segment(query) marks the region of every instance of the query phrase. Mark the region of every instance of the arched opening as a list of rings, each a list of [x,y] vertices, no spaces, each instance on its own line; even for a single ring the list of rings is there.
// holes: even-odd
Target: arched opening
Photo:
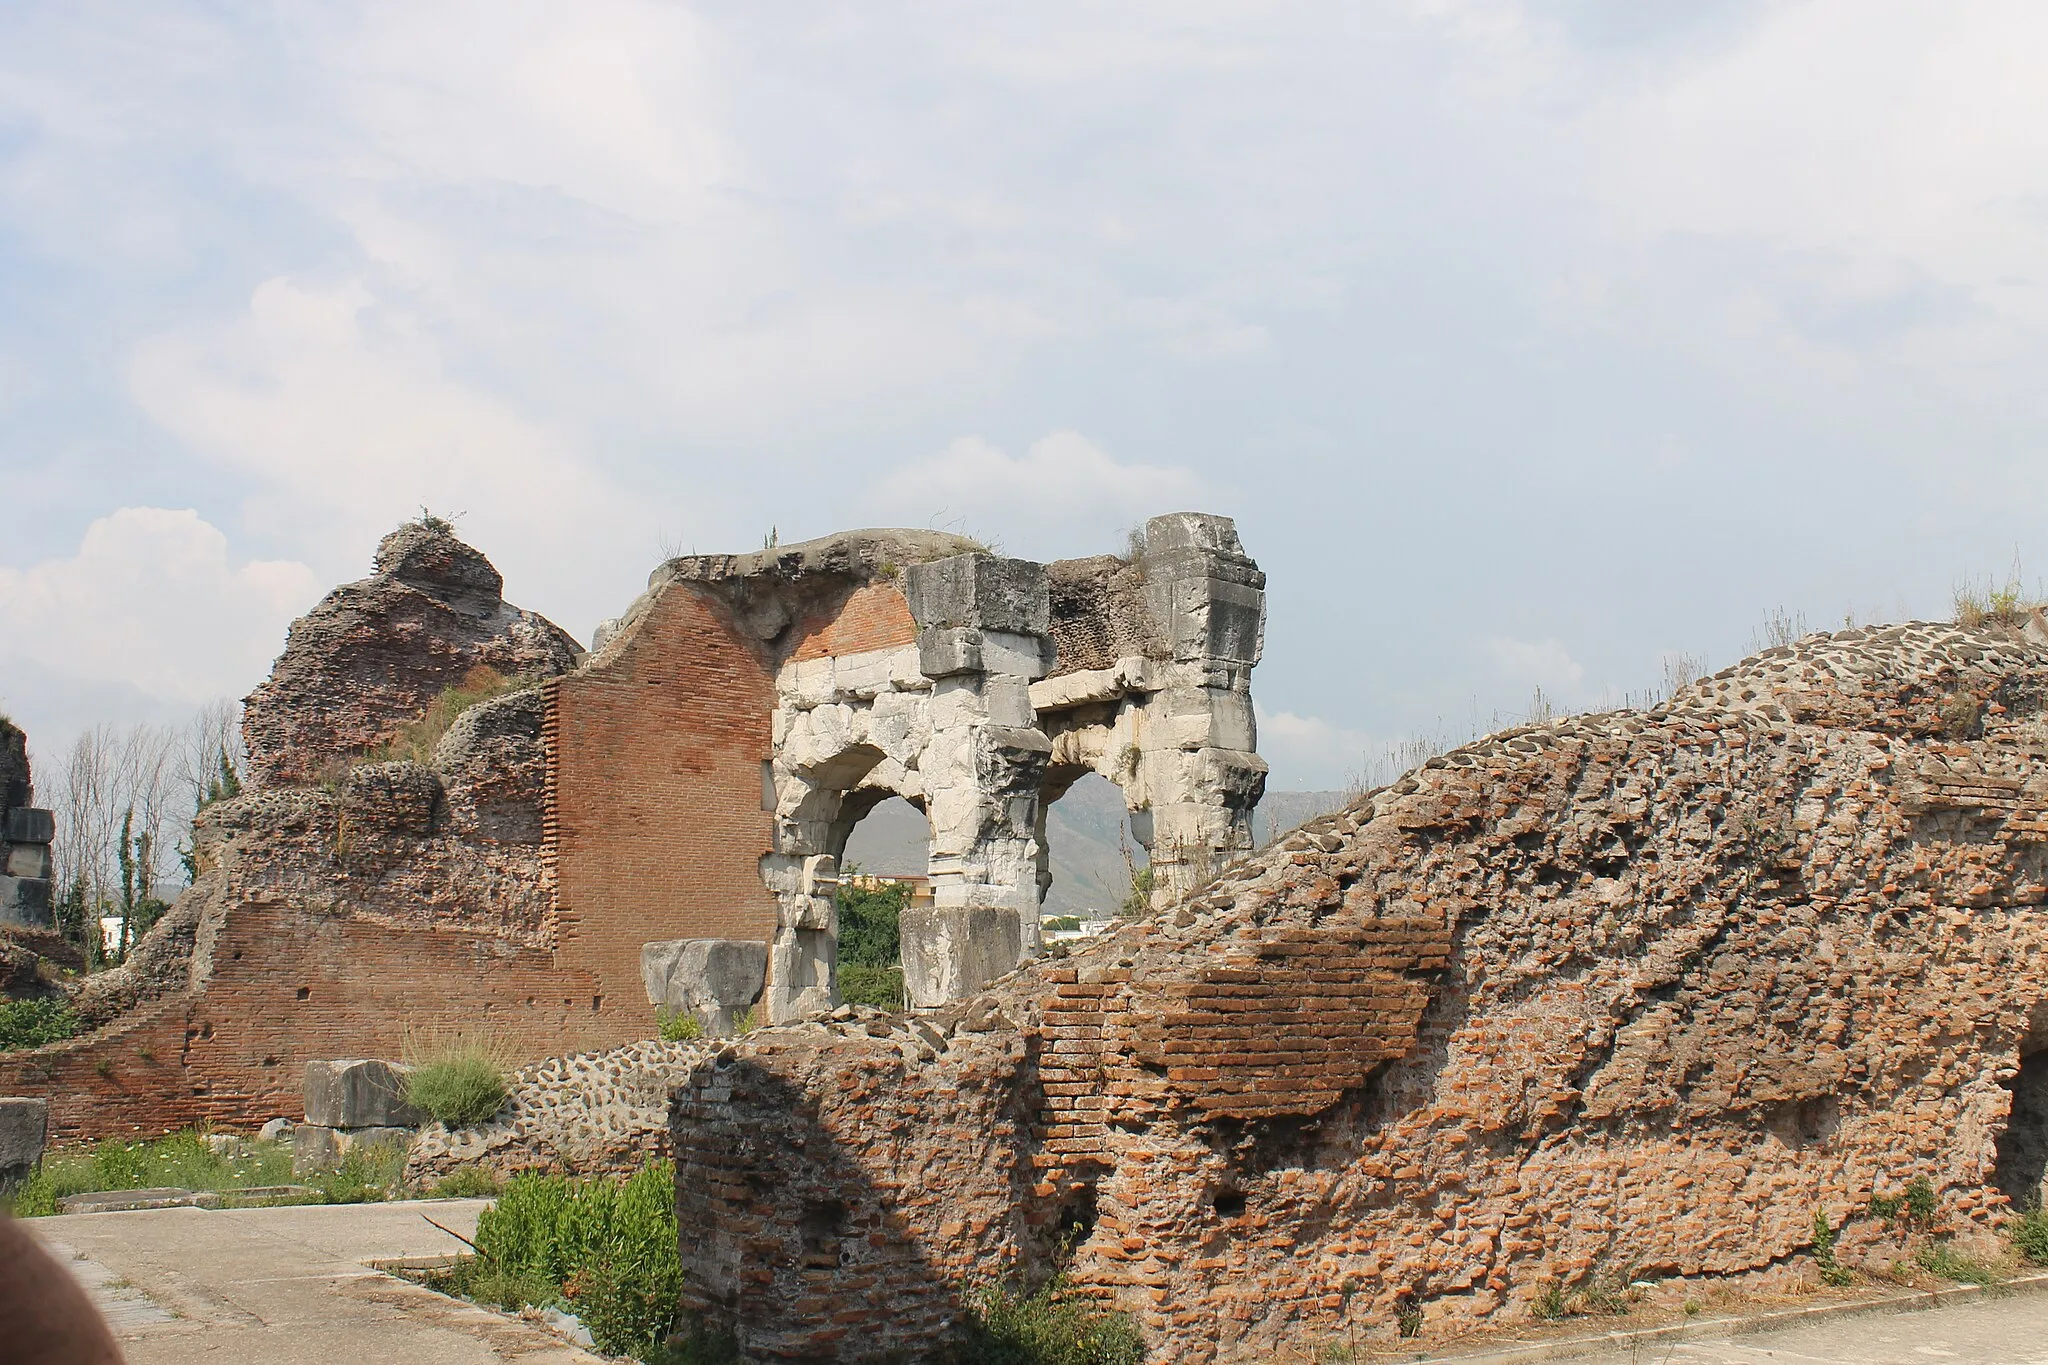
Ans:
[[[930,902],[928,874],[931,828],[923,809],[901,797],[885,795],[857,814],[845,834],[839,855],[840,885],[835,897],[838,920],[837,966],[839,998],[844,1002],[899,1010],[906,1007],[900,955],[900,915],[905,908]]]
[[[2018,1207],[2031,1208],[2048,1202],[2048,1106],[2048,1027],[2036,1027],[2023,1045],[2019,1069],[2008,1085],[2013,1097],[2005,1131],[1997,1140],[1994,1182]]]
[[[1149,863],[1148,851],[1134,836],[1123,790],[1108,778],[1081,768],[1068,772],[1056,769],[1049,776],[1040,810],[1042,934],[1057,939],[1114,918],[1132,901],[1135,880],[1142,890]]]

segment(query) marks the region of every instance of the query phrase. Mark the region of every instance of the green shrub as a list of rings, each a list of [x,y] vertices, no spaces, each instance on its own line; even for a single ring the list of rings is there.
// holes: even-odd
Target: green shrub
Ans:
[[[1043,920],[1042,927],[1047,930],[1059,932],[1078,931],[1082,926],[1082,922],[1079,916],[1071,915],[1050,916]]]
[[[476,1241],[480,1258],[499,1274],[556,1285],[601,1351],[614,1355],[651,1353],[673,1322],[682,1277],[678,1256],[673,1163],[663,1162],[648,1165],[621,1185],[602,1180],[573,1181],[556,1176],[520,1175],[509,1182],[496,1205],[479,1216]]]
[[[1904,1195],[1904,1216],[1910,1224],[1923,1228],[1931,1226],[1937,1211],[1937,1199],[1935,1190],[1926,1176],[1921,1175],[1913,1178],[1907,1186]]]
[[[1019,1294],[1012,1286],[987,1284],[968,1294],[967,1314],[953,1356],[956,1365],[1139,1365],[1145,1355],[1142,1336],[1126,1313],[1103,1310],[1091,1300],[1074,1292],[1063,1277],[1058,1277],[1032,1294]]]
[[[482,1198],[495,1197],[502,1191],[502,1183],[489,1171],[481,1167],[467,1166],[453,1172],[436,1183],[432,1188],[432,1196],[438,1198]]]
[[[32,1048],[74,1037],[81,1029],[81,1023],[66,1000],[54,996],[22,999],[0,999],[0,1049]]]
[[[838,972],[839,995],[843,1003],[871,1006],[899,1012],[908,1006],[902,969],[894,966],[841,965]]]
[[[659,1035],[662,1040],[669,1042],[694,1041],[704,1037],[704,1025],[695,1013],[684,1009],[672,1009],[665,1007],[657,1012]]]
[[[2038,1265],[2048,1265],[2048,1212],[2037,1206],[2025,1211],[2007,1227],[2007,1232],[2017,1251],[2027,1260]]]
[[[496,1056],[482,1046],[457,1042],[414,1064],[405,1080],[406,1100],[449,1127],[469,1127],[487,1122],[497,1114],[510,1095],[504,1072]]]

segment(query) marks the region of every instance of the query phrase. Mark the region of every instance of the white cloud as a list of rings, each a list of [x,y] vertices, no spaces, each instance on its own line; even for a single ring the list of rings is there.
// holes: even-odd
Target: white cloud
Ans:
[[[869,501],[877,514],[901,524],[960,528],[970,534],[996,534],[1032,557],[1113,550],[1116,531],[1147,517],[1171,511],[1198,510],[1228,513],[1224,492],[1185,467],[1119,463],[1098,445],[1078,433],[1063,430],[1032,443],[1022,455],[1013,456],[978,435],[957,439],[936,455],[898,467],[882,480]]]
[[[100,683],[127,683],[152,698],[183,703],[243,694],[265,676],[292,619],[317,602],[322,587],[307,565],[290,561],[234,561],[225,535],[193,511],[131,506],[90,523],[75,554],[19,568],[0,568],[0,657],[29,661],[45,674]]]
[[[493,554],[510,581],[523,572],[526,584],[578,576],[593,565],[610,566],[621,537],[594,537],[593,528],[637,528],[637,512],[583,456],[573,439],[521,415],[509,404],[458,382],[444,372],[438,350],[402,311],[386,306],[361,285],[316,288],[279,277],[256,288],[245,316],[224,326],[195,327],[158,336],[137,348],[128,371],[133,395],[145,411],[201,458],[238,475],[247,491],[245,509],[252,522],[316,552],[324,569],[358,575],[380,535],[425,505],[445,514],[464,514],[460,530]]]
[[[1478,651],[1499,680],[1544,689],[1553,701],[1571,701],[1578,697],[1585,678],[1585,670],[1563,643],[1553,637],[1530,642],[1494,634],[1477,642]]]

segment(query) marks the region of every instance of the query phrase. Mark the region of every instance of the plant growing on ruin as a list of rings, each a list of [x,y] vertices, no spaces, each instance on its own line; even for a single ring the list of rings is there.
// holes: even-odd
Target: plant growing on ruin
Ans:
[[[480,703],[530,685],[531,679],[508,676],[486,665],[477,665],[469,670],[461,683],[444,689],[415,721],[403,727],[388,742],[364,755],[364,762],[383,762],[406,760],[432,765],[437,744],[463,712]]]
[[[2037,1205],[2026,1210],[2009,1224],[2006,1231],[2017,1252],[2028,1261],[2037,1265],[2048,1265],[2048,1211]]]
[[[696,1041],[704,1036],[703,1024],[695,1013],[686,1009],[664,1007],[656,1012],[660,1039],[667,1042]]]
[[[487,1168],[465,1165],[437,1182],[430,1192],[434,1198],[490,1198],[500,1195],[503,1185]]]
[[[412,524],[428,531],[443,534],[452,534],[456,530],[452,519],[442,517],[434,513],[426,506],[422,504],[419,516]]]
[[[2025,590],[2020,560],[2017,553],[2003,582],[1986,577],[1982,580],[1962,579],[1952,592],[1956,623],[1967,628],[1978,628],[1988,623],[2015,628],[2022,626],[2033,609],[2039,605],[2038,594],[2030,594]]]
[[[1816,1208],[1813,1221],[1812,1243],[1814,1259],[1823,1283],[1836,1287],[1847,1286],[1852,1280],[1852,1274],[1838,1263],[1835,1252],[1837,1237],[1823,1210]]]
[[[950,1357],[954,1365],[1138,1365],[1144,1358],[1144,1341],[1135,1323],[1124,1313],[1100,1309],[1095,1300],[1074,1290],[1062,1273],[1035,1292],[1025,1294],[1009,1283],[992,1282],[969,1290],[960,1336]]]
[[[1149,913],[1151,895],[1154,885],[1154,870],[1149,865],[1132,870],[1130,890],[1119,909],[1119,916],[1129,919],[1141,918]]]
[[[1945,1240],[1936,1240],[1920,1248],[1914,1259],[1920,1268],[1937,1277],[1951,1282],[1984,1285],[1995,1283],[1998,1277],[1994,1269],[1977,1258],[1957,1251]]]
[[[405,1099],[449,1127],[467,1127],[487,1122],[500,1111],[509,1095],[502,1058],[490,1047],[472,1040],[457,1038],[431,1045],[411,1060],[405,1084]]]
[[[1568,1314],[1564,1286],[1560,1280],[1551,1279],[1543,1282],[1542,1287],[1532,1305],[1532,1313],[1541,1320],[1556,1321],[1563,1319]]]

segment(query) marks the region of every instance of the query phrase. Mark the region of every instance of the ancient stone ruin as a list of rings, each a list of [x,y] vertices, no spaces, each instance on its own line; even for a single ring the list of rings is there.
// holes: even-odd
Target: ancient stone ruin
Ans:
[[[51,848],[54,836],[54,821],[51,811],[33,806],[33,788],[24,732],[0,716],[0,927],[44,931],[54,927]]]
[[[837,860],[856,821],[887,796],[902,796],[930,816],[933,904],[905,915],[904,964],[913,1003],[936,1008],[1012,971],[1038,953],[1046,807],[1090,770],[1119,783],[1156,872],[1154,903],[1166,905],[1251,846],[1250,816],[1264,785],[1248,690],[1263,631],[1263,579],[1227,519],[1191,513],[1152,519],[1140,554],[1039,565],[936,532],[866,531],[739,556],[685,556],[657,568],[645,593],[584,652],[554,624],[502,601],[502,579],[483,556],[428,519],[385,537],[369,578],[337,589],[294,627],[271,677],[246,703],[251,790],[204,810],[194,826],[196,882],[121,966],[85,981],[73,1003],[94,1033],[0,1061],[0,1088],[49,1095],[59,1138],[295,1116],[306,1062],[401,1055],[409,1039],[478,1031],[521,1058],[616,1046],[649,1036],[657,1003],[692,1009],[713,1032],[818,1014],[835,1006]],[[454,699],[474,700],[440,733],[429,722]]]
[[[1227,869],[1212,883],[1071,956],[1045,960],[940,1010],[850,1029],[825,1020],[754,1033],[699,1063],[672,1116],[688,1303],[762,1359],[822,1359],[935,1345],[959,1310],[961,1286],[998,1269],[1041,1280],[1061,1256],[1072,1282],[1137,1315],[1161,1359],[1251,1361],[1322,1342],[1395,1337],[1395,1324],[1527,1315],[1544,1293],[1632,1277],[1709,1276],[1762,1285],[1809,1276],[1817,1209],[1850,1265],[1903,1254],[1869,1204],[1926,1178],[1945,1226],[1966,1242],[2041,1189],[2048,1144],[2048,647],[2004,629],[1917,625],[1809,638],[1696,683],[1662,706],[1513,729],[1444,756]]]

